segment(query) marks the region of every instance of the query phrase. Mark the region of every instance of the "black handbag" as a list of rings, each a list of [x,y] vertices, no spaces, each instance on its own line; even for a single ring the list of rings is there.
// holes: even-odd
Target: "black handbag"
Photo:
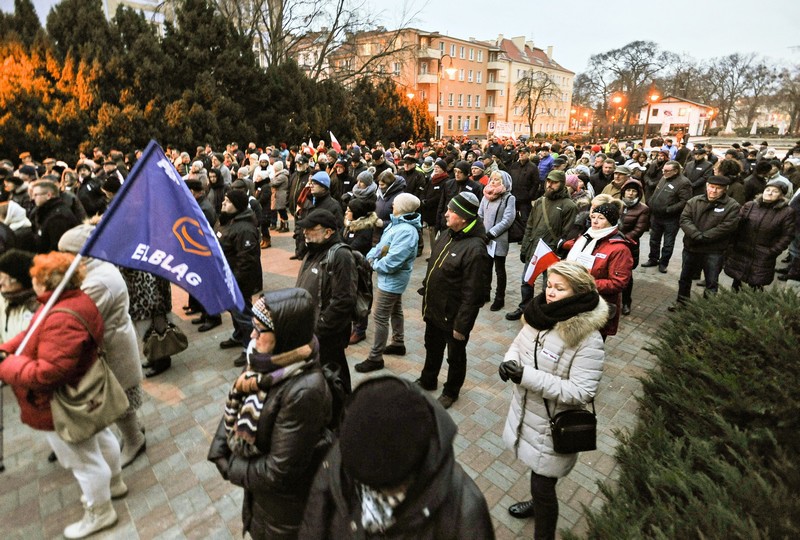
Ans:
[[[594,400],[591,401],[592,412],[582,409],[571,409],[560,412],[553,417],[550,412],[547,399],[543,399],[550,422],[554,451],[560,454],[569,454],[596,449],[596,433],[597,421]],[[538,371],[538,334],[535,341],[534,362]],[[569,374],[568,370],[567,379]]]

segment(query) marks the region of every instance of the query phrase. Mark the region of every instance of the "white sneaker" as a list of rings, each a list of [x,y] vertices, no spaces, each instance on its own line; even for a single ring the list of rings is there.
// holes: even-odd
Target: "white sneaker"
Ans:
[[[84,504],[85,513],[81,520],[66,527],[63,532],[64,537],[68,539],[79,539],[84,538],[104,529],[108,528],[116,524],[118,518],[110,500],[106,503],[92,507]]]
[[[128,493],[128,488],[122,479],[121,474],[115,477],[112,477],[110,484],[110,491],[112,499],[117,499],[125,497]],[[81,495],[80,499],[81,503],[85,506],[87,501],[84,495]]]

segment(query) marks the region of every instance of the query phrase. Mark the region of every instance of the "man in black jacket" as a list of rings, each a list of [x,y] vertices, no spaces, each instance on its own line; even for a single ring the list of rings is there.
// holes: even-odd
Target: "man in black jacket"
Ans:
[[[445,216],[450,202],[457,194],[464,192],[469,192],[476,196],[479,202],[482,197],[483,187],[479,182],[472,181],[469,177],[471,168],[468,162],[462,160],[457,163],[453,170],[454,174],[454,178],[447,180],[439,204],[437,215],[437,226],[438,230],[443,231],[448,227]]]
[[[445,216],[448,229],[440,235],[433,248],[421,291],[423,297],[422,314],[426,325],[424,341],[426,352],[425,364],[418,382],[425,390],[435,390],[446,346],[448,353],[448,377],[438,401],[447,409],[457,400],[465,378],[467,361],[466,348],[470,334],[480,309],[489,298],[491,278],[491,260],[486,250],[487,238],[482,221],[477,217],[479,200],[473,193],[465,191],[455,195],[449,203]]]
[[[351,379],[345,351],[349,341],[357,291],[357,271],[354,257],[348,247],[335,246],[342,243],[339,223],[332,213],[325,209],[318,209],[309,213],[307,217],[299,221],[297,225],[303,229],[308,250],[306,254],[296,282],[296,286],[305,289],[311,294],[316,310],[316,334],[319,341],[320,353],[320,360],[323,365],[333,364],[339,368],[341,380],[349,394],[351,387]]]
[[[37,253],[47,253],[58,250],[58,242],[63,234],[68,230],[78,225],[79,221],[59,196],[59,188],[54,182],[43,180],[35,183],[32,189],[32,199],[35,207],[32,213],[32,228],[36,242],[35,249]]]
[[[692,195],[696,196],[704,193],[706,180],[713,175],[713,167],[710,161],[706,160],[706,150],[703,148],[697,148],[694,153],[694,158],[685,165],[684,175],[691,182],[692,188]]]
[[[252,331],[252,296],[262,289],[263,283],[258,230],[254,213],[250,207],[247,193],[232,188],[226,195],[223,201],[220,219],[221,227],[217,235],[223,252],[244,298],[244,311],[234,309],[230,311],[234,328],[231,338],[220,343],[221,349],[241,347],[242,351],[239,357],[234,360],[234,366],[243,366],[246,362],[246,352]],[[200,326],[199,331],[207,331],[217,325],[206,326],[213,323],[207,322]]]
[[[458,429],[451,417],[427,395],[397,377],[377,377],[364,382],[356,389],[346,411],[339,438],[319,468],[311,489],[299,538],[319,539],[364,538],[452,538],[480,540],[494,539],[494,533],[486,501],[474,482],[454,459],[453,442]],[[376,509],[365,513],[365,508]]]
[[[666,273],[668,265],[674,250],[674,246],[679,228],[679,218],[687,202],[692,196],[691,182],[681,173],[680,164],[676,161],[669,161],[664,164],[661,177],[647,201],[651,213],[650,248],[648,259],[641,267],[649,267],[658,266],[659,272]],[[663,247],[660,245],[663,236]]]
[[[538,168],[529,160],[530,152],[527,146],[522,146],[519,151],[519,159],[511,164],[508,169],[512,179],[512,188],[511,193],[515,197],[516,211],[520,213],[523,222],[527,222],[532,206],[532,202],[540,196],[542,189],[542,184],[540,180]]]

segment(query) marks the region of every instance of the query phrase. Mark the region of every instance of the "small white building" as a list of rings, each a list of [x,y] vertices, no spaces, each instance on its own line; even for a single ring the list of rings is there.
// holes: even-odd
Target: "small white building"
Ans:
[[[709,126],[716,112],[713,107],[675,96],[668,95],[650,106],[648,119],[648,105],[644,105],[640,112],[639,125],[644,125],[647,121],[649,133],[665,135],[672,133],[682,132],[694,136],[703,135]]]

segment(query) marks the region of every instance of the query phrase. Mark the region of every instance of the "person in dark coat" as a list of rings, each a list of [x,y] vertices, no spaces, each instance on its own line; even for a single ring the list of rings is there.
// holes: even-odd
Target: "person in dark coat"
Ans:
[[[428,228],[430,245],[433,246],[437,233],[437,217],[440,201],[443,195],[444,188],[447,182],[451,178],[447,170],[447,162],[440,158],[435,161],[430,179],[427,183],[423,194],[420,198],[421,202],[420,211],[424,225]]]
[[[519,159],[510,164],[508,171],[512,179],[512,185],[511,194],[515,197],[516,211],[520,213],[523,222],[527,222],[528,217],[530,213],[533,201],[537,199],[543,191],[542,181],[540,181],[538,168],[530,161],[530,151],[526,146],[522,146],[519,151]]]
[[[702,147],[695,150],[693,159],[686,164],[684,170],[684,175],[691,182],[692,188],[692,195],[694,196],[702,194],[705,188],[706,181],[714,174],[711,162],[706,159],[706,150]]]
[[[66,231],[78,225],[79,221],[60,197],[59,187],[54,183],[49,181],[38,181],[32,189],[32,196],[35,206],[32,217],[32,227],[36,243],[35,247],[37,253],[45,253],[58,250],[58,241]]]
[[[300,538],[319,539],[365,538],[435,540],[450,538],[479,540],[494,539],[494,534],[487,504],[476,484],[455,460],[453,444],[457,431],[456,423],[433,399],[404,380],[391,376],[368,379],[356,389],[346,411],[339,438],[319,469],[311,489],[300,533]]]
[[[444,191],[440,200],[437,215],[437,227],[439,231],[444,231],[448,228],[445,215],[449,207],[450,201],[458,194],[465,192],[473,193],[480,202],[483,191],[483,186],[479,183],[469,179],[471,169],[468,161],[461,161],[457,162],[453,170],[454,174],[454,178],[447,181],[444,187]]]
[[[755,200],[756,196],[762,193],[766,187],[769,175],[772,168],[769,162],[765,161],[761,161],[756,164],[751,175],[748,176],[744,181],[744,197],[745,201],[751,201]]]
[[[612,158],[608,158],[603,161],[601,169],[591,175],[589,180],[595,194],[599,194],[602,193],[606,186],[614,181],[614,172],[616,169],[616,163]]]
[[[327,172],[322,171],[318,171],[311,176],[308,181],[309,193],[309,198],[311,205],[308,211],[309,215],[319,209],[324,209],[329,211],[335,217],[337,225],[337,231],[341,231],[344,223],[344,217],[343,210],[338,200],[333,198],[330,191],[331,183],[331,179]]]
[[[357,292],[357,272],[354,257],[347,247],[334,247],[342,242],[337,220],[332,213],[323,208],[310,213],[307,218],[298,222],[304,233],[308,250],[304,259],[296,281],[296,286],[306,289],[311,294],[315,308],[316,334],[320,343],[320,358],[323,365],[332,364],[337,368],[345,389],[349,394],[351,389],[349,368],[345,352],[351,333],[351,327]],[[330,264],[328,264],[329,252],[333,247],[335,251],[330,256]]]
[[[784,193],[785,186],[780,181],[771,181],[764,189],[763,193],[757,195],[754,201],[746,202],[739,211],[739,228],[727,253],[724,270],[727,275],[733,278],[733,289],[739,291],[743,282],[755,289],[761,289],[773,281],[777,257],[787,248],[794,237],[795,227],[795,211],[789,206]]]
[[[418,382],[424,389],[431,391],[436,389],[446,346],[448,354],[448,377],[438,401],[448,409],[457,400],[466,375],[467,358],[466,349],[470,334],[480,309],[490,296],[492,263],[486,248],[488,240],[482,221],[478,217],[479,199],[472,192],[462,192],[452,198],[445,216],[448,229],[440,235],[432,250],[422,287],[419,291],[423,296],[422,315],[426,324],[424,341],[426,353],[425,364]]]
[[[245,489],[242,510],[243,531],[255,539],[297,539],[314,473],[331,441],[331,435],[326,426],[331,416],[332,398],[319,362],[319,345],[313,333],[314,305],[307,291],[295,288],[269,292],[253,305],[253,329],[247,355],[247,366],[229,392],[224,414],[210,447],[208,460],[215,464],[223,478]]]
[[[670,160],[668,151],[659,150],[643,175],[644,184],[645,200],[650,201],[652,194],[662,177],[662,171],[665,165]]]
[[[382,221],[377,216],[375,212],[375,201],[369,198],[352,197],[349,202],[345,214],[345,228],[342,236],[343,242],[347,244],[353,249],[365,256],[373,246],[373,230],[378,224],[382,225]],[[353,327],[348,344],[355,344],[366,339],[366,332],[368,325],[368,316],[353,321]]]
[[[244,309],[240,311],[236,309],[230,311],[234,328],[231,338],[221,343],[221,348],[229,348],[242,347],[242,352],[234,361],[234,366],[244,366],[246,359],[246,352],[252,331],[252,296],[262,289],[263,283],[258,230],[255,217],[250,207],[248,197],[243,191],[231,189],[223,201],[221,219],[221,227],[218,235],[221,248],[244,299]],[[200,326],[199,331],[207,331],[217,325],[207,322]]]
[[[663,164],[661,177],[651,191],[647,202],[651,212],[649,251],[648,260],[641,264],[643,268],[658,266],[659,272],[666,273],[668,265],[673,254],[675,241],[680,227],[679,221],[681,213],[692,195],[691,182],[681,172],[681,165],[673,160]],[[661,243],[663,237],[663,247]]]
[[[631,179],[622,187],[622,198],[623,208],[619,223],[619,232],[629,240],[628,246],[633,258],[633,270],[638,266],[640,252],[639,241],[642,236],[650,227],[650,208],[642,202],[643,192],[642,184],[637,180]],[[633,280],[633,273],[631,278],[622,292],[622,315],[629,315],[631,311]]]

